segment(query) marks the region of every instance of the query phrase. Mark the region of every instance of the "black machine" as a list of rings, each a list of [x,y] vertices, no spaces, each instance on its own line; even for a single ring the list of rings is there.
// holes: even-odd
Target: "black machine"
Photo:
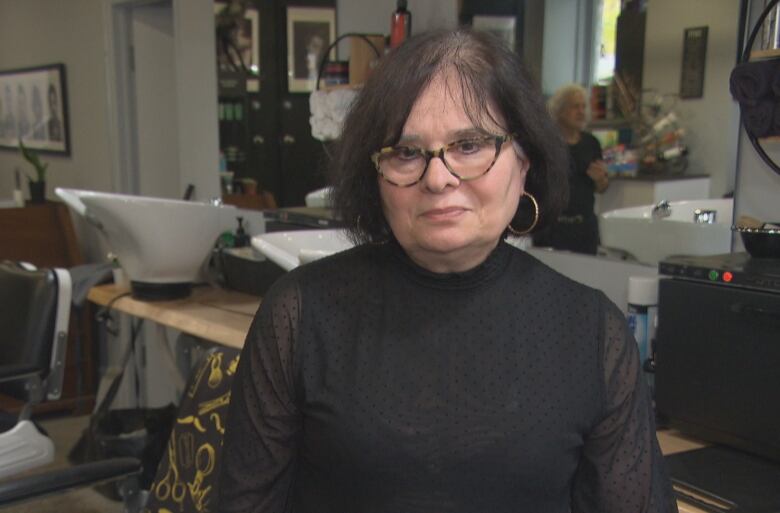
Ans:
[[[689,478],[677,479],[678,472],[701,477],[728,458],[744,461],[742,475],[752,472],[747,468],[763,468],[748,482],[757,483],[767,476],[766,468],[774,469],[775,490],[772,501],[780,501],[780,365],[780,259],[753,259],[745,252],[701,257],[672,257],[660,262],[659,306],[655,361],[655,398],[658,417],[670,426],[703,440],[727,446],[712,449],[709,454],[690,455],[675,461],[667,460],[675,485]],[[724,483],[736,483],[737,478],[724,479],[722,470],[713,473]],[[755,491],[743,496],[756,497],[767,493]],[[730,492],[718,488],[715,493],[722,497]],[[722,486],[696,483],[697,488]],[[725,459],[722,451],[737,449]],[[738,511],[763,511],[752,506]],[[735,464],[729,463],[728,470],[739,472]],[[692,463],[696,458],[704,463]]]

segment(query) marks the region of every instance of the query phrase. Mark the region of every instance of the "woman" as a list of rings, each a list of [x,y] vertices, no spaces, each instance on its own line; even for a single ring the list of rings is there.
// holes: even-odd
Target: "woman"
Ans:
[[[570,195],[568,205],[551,227],[534,235],[534,243],[538,246],[550,246],[554,248],[595,255],[599,244],[598,220],[594,212],[594,193],[602,193],[609,185],[606,166],[602,159],[601,147],[597,139],[591,134],[584,131],[586,123],[586,91],[578,84],[570,84],[557,90],[548,102],[549,111],[556,122],[569,149],[570,163],[568,178]]]
[[[502,240],[510,232],[522,232],[555,218],[565,196],[565,152],[536,90],[515,56],[489,35],[462,30],[419,34],[388,55],[374,71],[347,118],[335,164],[338,175],[334,199],[359,246],[297,269],[281,278],[266,295],[247,338],[233,387],[220,481],[220,511],[321,513],[424,512],[675,512],[655,435],[650,403],[640,375],[636,345],[627,332],[624,315],[599,292],[572,282]]]

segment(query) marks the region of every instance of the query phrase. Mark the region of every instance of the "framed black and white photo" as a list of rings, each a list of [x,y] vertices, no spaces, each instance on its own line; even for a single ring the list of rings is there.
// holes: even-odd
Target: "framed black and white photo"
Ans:
[[[516,33],[516,18],[513,16],[501,16],[475,15],[472,21],[472,25],[475,30],[488,32],[494,35],[506,44],[509,49],[514,51],[516,47],[515,43]]]
[[[0,148],[18,150],[20,138],[24,142],[25,146],[36,151],[65,154],[70,154],[65,67],[62,63],[37,67],[0,71]]]
[[[335,8],[301,7],[287,7],[288,82],[288,92],[312,92],[316,87],[316,82],[319,66],[327,49],[336,38],[336,13]],[[336,52],[334,47],[329,56],[330,60],[336,60]]]
[[[249,8],[233,13],[228,2],[223,0],[215,0],[214,4],[217,50],[217,65],[220,88],[224,90],[235,89],[237,93],[250,92],[259,92],[260,86],[260,20],[259,11],[254,8]]]
[[[708,26],[703,26],[684,29],[682,62],[681,77],[679,95],[681,99],[689,99],[700,98],[703,96],[708,30]]]

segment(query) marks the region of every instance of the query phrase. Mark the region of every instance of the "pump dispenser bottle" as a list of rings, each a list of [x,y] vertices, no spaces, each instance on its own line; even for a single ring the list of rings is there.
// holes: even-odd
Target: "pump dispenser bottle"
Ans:
[[[397,8],[393,13],[391,19],[390,48],[396,48],[406,39],[411,35],[411,14],[407,9],[407,0],[397,0]]]

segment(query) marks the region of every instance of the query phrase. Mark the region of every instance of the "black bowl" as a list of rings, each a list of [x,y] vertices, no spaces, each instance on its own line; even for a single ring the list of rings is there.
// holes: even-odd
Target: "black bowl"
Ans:
[[[743,244],[748,253],[754,258],[761,258],[780,259],[780,229],[753,228],[737,227],[735,229],[740,232]]]

